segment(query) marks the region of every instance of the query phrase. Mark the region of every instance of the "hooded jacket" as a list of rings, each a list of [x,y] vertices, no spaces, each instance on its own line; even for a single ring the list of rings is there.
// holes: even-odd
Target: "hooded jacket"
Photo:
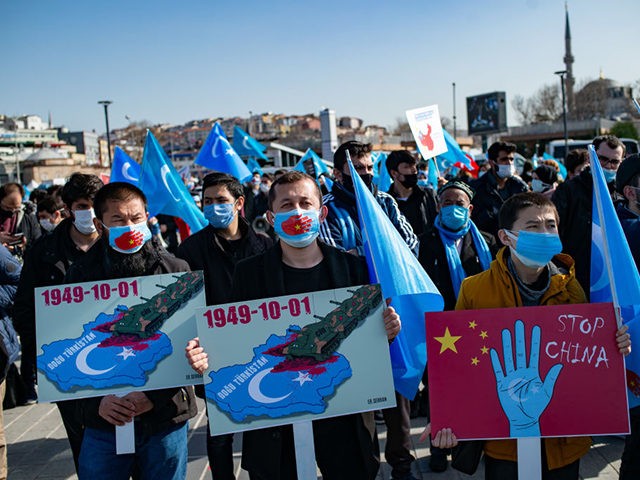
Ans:
[[[508,248],[503,246],[488,270],[463,280],[455,310],[473,310],[478,309],[520,307],[523,303],[515,279],[507,267]],[[569,255],[561,254],[554,256],[552,261],[561,271],[551,276],[549,287],[540,300],[540,305],[553,305],[586,303],[586,298],[583,290],[575,277],[573,260]],[[548,468],[552,470],[565,466],[579,459],[589,451],[591,441],[589,437],[561,437],[543,439],[543,444],[546,452]],[[517,461],[517,442],[513,440],[489,440],[484,442],[484,453],[490,457],[501,460]]]

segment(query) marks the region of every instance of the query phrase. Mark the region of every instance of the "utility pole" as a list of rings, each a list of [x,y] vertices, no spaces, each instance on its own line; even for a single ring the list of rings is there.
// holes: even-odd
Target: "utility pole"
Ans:
[[[452,83],[453,91],[453,136],[457,143],[457,134],[456,113],[456,83],[454,82]]]
[[[111,149],[110,134],[108,114],[108,106],[114,102],[107,100],[102,100],[97,103],[104,106],[106,129],[108,147],[108,151],[109,165],[110,167],[112,164],[112,158]]]

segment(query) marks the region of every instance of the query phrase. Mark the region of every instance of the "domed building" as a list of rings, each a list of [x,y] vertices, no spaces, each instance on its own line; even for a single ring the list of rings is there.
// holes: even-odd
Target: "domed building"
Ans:
[[[631,86],[626,85],[622,85],[611,79],[606,78],[601,74],[600,78],[589,82],[575,94],[575,102],[574,111],[569,113],[574,120],[589,120],[597,118],[603,118],[616,121],[633,120],[635,109],[632,101],[633,95]]]

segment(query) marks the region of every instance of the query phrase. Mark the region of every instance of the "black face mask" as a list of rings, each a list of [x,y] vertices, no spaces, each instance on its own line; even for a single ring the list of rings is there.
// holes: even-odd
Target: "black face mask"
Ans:
[[[399,182],[406,188],[412,188],[416,186],[418,181],[418,175],[416,174],[406,174],[402,176],[404,176],[404,180],[400,181]]]
[[[345,189],[352,193],[355,193],[352,177],[343,173],[342,178],[342,184]],[[369,190],[373,192],[373,174],[365,174],[363,175],[359,175]]]

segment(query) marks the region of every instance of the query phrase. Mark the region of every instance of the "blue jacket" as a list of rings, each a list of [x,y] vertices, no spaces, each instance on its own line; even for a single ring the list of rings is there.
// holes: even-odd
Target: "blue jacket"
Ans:
[[[332,192],[324,196],[323,203],[328,209],[328,215],[325,221],[320,225],[320,238],[327,244],[345,251],[356,249],[360,256],[364,256],[363,243],[359,222],[355,196],[337,182],[333,184]],[[411,226],[400,211],[395,199],[391,195],[377,190],[375,197],[378,203],[416,257],[418,254],[419,242]]]
[[[628,209],[625,204],[621,203],[616,206],[616,211],[630,248],[637,267],[640,271],[640,217]]]
[[[20,350],[20,345],[9,314],[14,302],[21,271],[21,265],[5,247],[0,245],[0,381],[4,380],[9,367],[18,358]]]

